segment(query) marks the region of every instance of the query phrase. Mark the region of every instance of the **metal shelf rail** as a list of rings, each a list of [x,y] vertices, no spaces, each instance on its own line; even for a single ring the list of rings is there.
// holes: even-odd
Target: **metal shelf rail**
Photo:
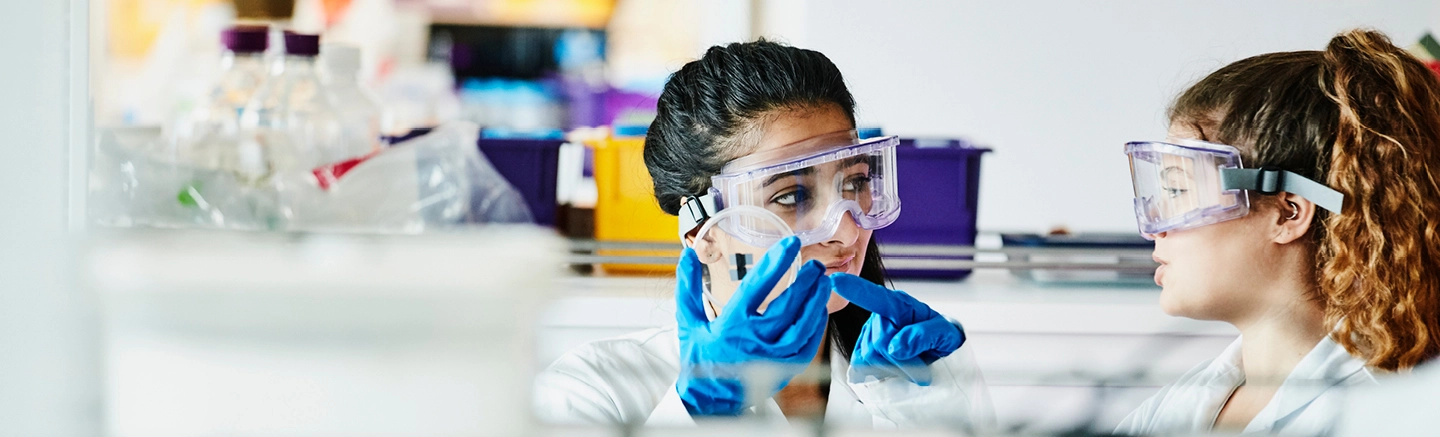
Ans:
[[[1101,270],[1139,273],[1154,271],[1159,265],[1152,260],[1150,249],[1008,247],[996,248],[978,248],[971,246],[881,244],[880,249],[885,256],[884,262],[887,268],[952,270],[967,269],[1053,270]],[[682,248],[679,244],[644,242],[625,242],[576,239],[571,241],[567,263],[573,266],[610,263],[674,265]],[[601,251],[674,251],[674,256],[633,255],[606,253]]]

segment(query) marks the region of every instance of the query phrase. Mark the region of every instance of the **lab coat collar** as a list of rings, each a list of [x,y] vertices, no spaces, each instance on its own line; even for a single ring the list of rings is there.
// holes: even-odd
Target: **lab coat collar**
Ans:
[[[1267,405],[1246,428],[1245,432],[1277,432],[1282,430],[1313,402],[1323,394],[1337,386],[1346,385],[1350,378],[1366,370],[1365,362],[1351,355],[1345,349],[1327,336],[1321,339],[1317,344],[1296,366],[1290,373]]]
[[[1195,412],[1193,429],[1209,429],[1215,421],[1219,413],[1232,394],[1245,380],[1242,361],[1242,352],[1243,336],[1235,340],[1199,374],[1204,376],[1190,382],[1194,388],[1205,393],[1201,398],[1203,403]]]

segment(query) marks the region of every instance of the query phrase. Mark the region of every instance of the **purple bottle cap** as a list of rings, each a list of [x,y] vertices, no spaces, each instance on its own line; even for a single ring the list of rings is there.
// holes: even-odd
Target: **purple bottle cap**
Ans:
[[[288,55],[301,56],[317,56],[320,50],[319,35],[294,33],[288,31],[284,33],[285,50]]]
[[[238,26],[227,29],[222,32],[221,37],[222,42],[227,49],[233,52],[240,53],[260,53],[265,51],[268,47],[268,29],[260,26]]]

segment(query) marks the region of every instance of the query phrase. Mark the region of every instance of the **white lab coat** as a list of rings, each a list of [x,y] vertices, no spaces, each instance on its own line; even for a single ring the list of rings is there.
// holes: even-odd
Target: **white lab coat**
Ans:
[[[1344,409],[1344,397],[1347,387],[1359,384],[1375,384],[1375,377],[1363,361],[1352,356],[1342,347],[1326,336],[1295,366],[1270,401],[1242,431],[1247,434],[1254,433],[1298,435],[1312,435],[1327,434],[1332,431]],[[1191,434],[1209,432],[1220,411],[1234,390],[1244,382],[1241,355],[1243,337],[1237,339],[1215,359],[1199,365],[1185,374],[1176,382],[1163,388],[1123,420],[1116,430],[1118,434]]]
[[[592,342],[565,354],[538,376],[534,401],[538,416],[549,423],[644,424],[651,426],[691,426],[695,424],[679,397],[675,385],[680,369],[677,331],[674,326],[648,330],[616,338]],[[934,379],[931,385],[922,387],[902,378],[896,377],[851,384],[846,376],[849,364],[839,352],[832,352],[832,377],[825,419],[832,426],[880,429],[937,426],[956,426],[990,429],[995,420],[989,393],[969,348],[963,347],[954,353],[932,364]],[[784,420],[778,405],[772,398],[753,408],[764,408],[770,417]]]

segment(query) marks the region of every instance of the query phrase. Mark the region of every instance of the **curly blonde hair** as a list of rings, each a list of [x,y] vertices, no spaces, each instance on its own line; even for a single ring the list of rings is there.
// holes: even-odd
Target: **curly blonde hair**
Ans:
[[[1390,371],[1408,369],[1440,354],[1440,79],[1423,64],[1375,30],[1353,30],[1334,37],[1324,51],[1271,53],[1237,61],[1207,76],[1180,96],[1170,110],[1171,121],[1192,124],[1208,139],[1240,147],[1248,166],[1279,167],[1328,184],[1346,196],[1342,215],[1318,210],[1312,224],[1318,296],[1333,330],[1332,338],[1373,367]]]

